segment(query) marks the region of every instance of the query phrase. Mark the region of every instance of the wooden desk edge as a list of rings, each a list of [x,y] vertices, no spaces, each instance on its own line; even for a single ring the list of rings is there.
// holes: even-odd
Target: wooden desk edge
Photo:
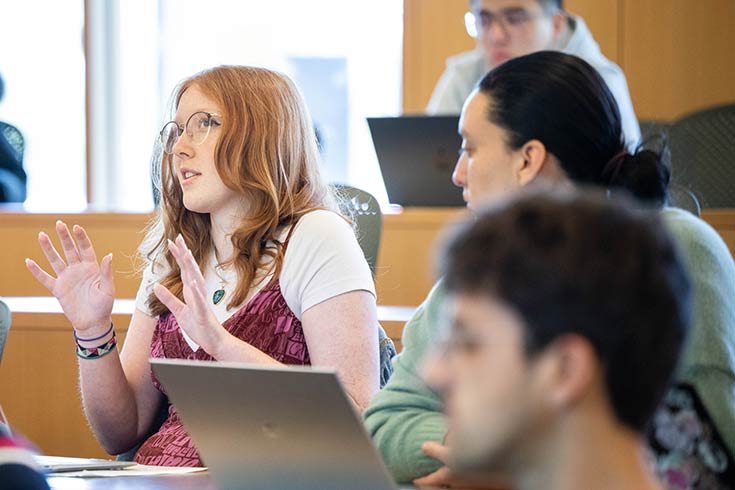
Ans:
[[[12,315],[11,329],[68,327],[69,324],[56,298],[44,296],[38,297],[15,297],[8,296],[0,298],[10,307]],[[404,324],[412,317],[416,309],[415,307],[378,305],[378,322],[383,322]],[[117,299],[113,307],[113,320],[116,324],[118,331],[127,330],[129,319],[135,308],[135,299]],[[39,322],[40,317],[43,321]]]

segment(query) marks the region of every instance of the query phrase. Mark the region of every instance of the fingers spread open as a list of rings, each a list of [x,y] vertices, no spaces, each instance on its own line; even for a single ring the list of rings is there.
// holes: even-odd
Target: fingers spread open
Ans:
[[[31,259],[27,258],[25,261],[26,266],[33,276],[45,287],[52,293],[55,283],[55,278],[54,278],[39,267],[37,263]]]
[[[204,289],[200,283],[193,281],[191,284],[193,291],[193,296],[192,300],[198,312],[206,313],[209,309],[209,305],[206,298],[206,293]]]
[[[66,264],[59,254],[51,241],[50,237],[45,232],[40,232],[38,236],[38,241],[41,248],[49,263],[54,271],[58,275],[64,270],[66,269]]]
[[[56,230],[58,235],[68,263],[75,263],[80,261],[79,253],[75,242],[66,224],[61,221],[56,221]]]
[[[112,253],[108,253],[102,260],[100,264],[101,280],[103,285],[105,289],[112,289],[114,286],[113,273],[111,264],[112,260]]]
[[[153,290],[155,295],[172,313],[176,317],[178,317],[186,307],[185,303],[181,302],[178,298],[165,287],[157,283],[155,283]]]
[[[169,240],[168,243],[169,249],[176,260],[181,272],[181,276],[183,284],[187,284],[192,281],[196,281],[201,287],[204,287],[204,279],[200,269],[190,250],[187,247],[181,236],[179,235],[174,243]]]
[[[72,229],[78,245],[80,258],[84,261],[96,261],[97,259],[92,243],[83,227],[75,224]]]

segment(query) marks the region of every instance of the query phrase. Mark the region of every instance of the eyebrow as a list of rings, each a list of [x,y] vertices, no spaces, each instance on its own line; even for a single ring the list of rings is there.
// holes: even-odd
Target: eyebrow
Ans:
[[[508,7],[498,10],[500,11],[495,12],[485,9],[480,10],[478,14],[493,15],[502,14],[504,15],[520,13],[525,13],[528,11],[522,7]]]
[[[212,114],[212,116],[217,118],[222,117],[221,111],[217,110],[201,109],[196,109],[188,114],[186,117],[181,120],[182,121],[177,120],[177,114],[174,114],[172,121],[179,125],[184,125],[189,119],[192,115],[196,113],[201,112]]]

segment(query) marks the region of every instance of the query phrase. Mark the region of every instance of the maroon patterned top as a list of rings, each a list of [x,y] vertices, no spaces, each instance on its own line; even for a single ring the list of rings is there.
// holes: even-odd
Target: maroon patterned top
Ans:
[[[306,365],[311,363],[301,324],[284,300],[278,280],[262,289],[242,308],[225,321],[223,325],[231,334],[259,349],[280,362],[287,364]],[[143,443],[135,455],[135,461],[141,464],[165,466],[203,466],[202,462],[173,405],[169,404],[167,418],[159,430]],[[195,360],[215,360],[200,348],[194,352],[184,338],[176,320],[170,312],[159,318],[153,337],[150,357]],[[165,391],[152,372],[153,383],[165,396]]]

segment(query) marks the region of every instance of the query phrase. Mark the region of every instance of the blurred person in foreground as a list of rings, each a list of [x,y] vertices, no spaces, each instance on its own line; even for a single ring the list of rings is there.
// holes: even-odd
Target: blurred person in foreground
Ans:
[[[518,490],[662,489],[645,457],[645,427],[662,398],[676,367],[690,323],[690,285],[676,248],[658,214],[610,202],[601,194],[556,193],[525,196],[479,213],[476,221],[466,224],[449,243],[442,257],[442,275],[448,296],[449,330],[442,349],[428,359],[423,373],[430,386],[443,395],[449,430],[450,467],[457,473],[492,482],[499,474],[509,476],[511,487]]]

